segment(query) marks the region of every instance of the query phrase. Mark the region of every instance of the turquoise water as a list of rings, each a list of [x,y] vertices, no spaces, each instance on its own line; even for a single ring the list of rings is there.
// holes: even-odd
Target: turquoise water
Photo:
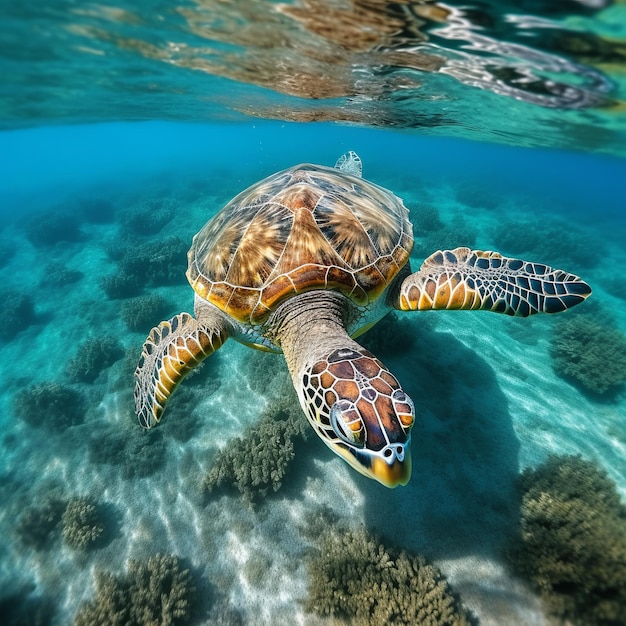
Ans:
[[[626,292],[622,275],[626,260],[626,126],[624,122],[625,4],[596,2],[526,3],[221,2],[106,4],[64,2],[0,4],[0,121],[1,290],[6,314],[0,337],[0,582],[0,613],[8,624],[125,623],[110,617],[80,617],[80,606],[96,597],[98,572],[129,577],[129,559],[140,564],[163,553],[178,557],[181,589],[192,579],[197,592],[170,622],[146,579],[142,588],[155,620],[134,616],[130,623],[255,624],[332,624],[307,604],[315,587],[310,561],[326,534],[362,528],[385,544],[422,556],[438,567],[476,624],[549,624],[555,608],[512,563],[511,550],[523,507],[516,484],[523,469],[541,466],[550,455],[580,455],[604,470],[626,503]],[[193,295],[184,275],[190,239],[233,195],[266,176],[302,161],[331,165],[347,149],[360,153],[366,178],[400,195],[409,209],[416,239],[411,261],[414,270],[434,250],[465,245],[550,264],[583,277],[594,289],[590,301],[563,315],[518,319],[471,311],[391,315],[360,339],[393,371],[416,403],[418,418],[412,437],[413,476],[408,486],[390,490],[356,473],[309,432],[280,356],[253,351],[231,340],[177,391],[161,426],[145,434],[132,413],[133,370],[147,332],[162,319],[193,308]],[[277,460],[267,425],[283,418],[293,430],[293,447],[279,484],[245,484],[206,492],[206,475],[234,449],[234,465],[254,475]],[[626,584],[620,559],[605,566],[614,614],[593,623],[626,624]],[[626,553],[622,511],[617,543],[601,534],[600,553]],[[614,529],[608,515],[599,508],[593,522]],[[131,592],[117,600],[127,609],[141,603]],[[565,615],[575,623],[592,623],[573,609]],[[575,583],[558,588],[567,598],[577,593]],[[237,448],[241,435],[259,446]]]

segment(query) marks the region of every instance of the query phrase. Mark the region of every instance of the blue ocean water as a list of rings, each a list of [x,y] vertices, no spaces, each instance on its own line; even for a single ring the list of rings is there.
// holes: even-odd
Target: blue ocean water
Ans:
[[[576,552],[575,532],[568,540],[571,580],[552,583],[562,606],[514,566],[511,546],[525,508],[517,484],[523,470],[578,454],[604,471],[626,503],[626,291],[621,271],[626,262],[626,126],[624,122],[625,4],[581,0],[556,3],[215,2],[85,4],[59,0],[0,4],[0,137],[1,291],[6,314],[0,337],[0,582],[0,613],[7,624],[328,624],[330,608],[312,610],[311,556],[320,553],[324,535],[365,528],[377,541],[423,556],[438,567],[476,624],[626,623],[623,509],[617,531],[603,509],[590,516],[603,529],[581,540],[616,558],[592,566],[597,586],[583,593],[577,575],[598,557]],[[408,486],[390,490],[354,472],[311,433],[307,438],[289,420],[308,428],[280,356],[253,351],[231,340],[174,393],[170,415],[154,431],[142,432],[133,413],[133,371],[150,327],[193,306],[193,294],[185,278],[186,253],[195,232],[239,191],[279,170],[304,162],[331,165],[348,149],[363,159],[363,176],[402,197],[414,224],[413,270],[435,250],[465,246],[546,263],[581,276],[594,288],[592,298],[569,313],[520,319],[469,311],[392,314],[359,340],[391,368],[416,403],[418,419],[412,433],[413,476]],[[235,485],[207,493],[207,475],[234,449]],[[286,419],[294,440],[272,448],[267,424]],[[535,518],[570,531],[570,514],[546,506],[550,493],[541,501],[555,518]],[[605,612],[579,614],[580,593],[589,607],[601,597],[609,602]],[[551,571],[554,548],[545,534],[545,571]],[[586,511],[583,490],[563,506]],[[102,572],[118,578],[118,592],[102,583]],[[157,555],[174,555],[177,565],[155,565]],[[257,479],[275,465],[281,479]],[[180,593],[175,610],[161,599]],[[143,594],[123,581],[143,580]],[[87,602],[98,603],[99,614],[84,612]],[[238,436],[257,447],[237,447]],[[587,474],[569,480],[587,486]]]

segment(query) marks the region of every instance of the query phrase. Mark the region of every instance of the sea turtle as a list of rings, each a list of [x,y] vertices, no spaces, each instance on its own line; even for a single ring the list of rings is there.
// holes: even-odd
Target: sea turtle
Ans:
[[[302,409],[320,438],[355,469],[389,487],[407,484],[411,474],[410,434],[415,418],[415,406],[396,378],[381,361],[354,340],[392,310],[479,309],[520,316],[563,311],[581,302],[592,292],[589,286],[575,275],[543,265],[465,247],[435,252],[412,274],[409,259],[413,244],[412,224],[403,202],[395,194],[362,178],[361,159],[352,151],[339,158],[334,168],[303,163],[272,175],[237,195],[196,234],[188,254],[187,278],[195,293],[194,316],[183,312],[153,328],[146,339],[136,371],[135,400],[139,422],[147,429],[160,422],[167,399],[183,377],[231,337],[253,347],[283,353]]]

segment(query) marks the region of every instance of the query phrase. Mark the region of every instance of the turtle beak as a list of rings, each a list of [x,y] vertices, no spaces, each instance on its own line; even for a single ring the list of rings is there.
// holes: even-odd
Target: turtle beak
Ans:
[[[394,488],[399,485],[405,486],[410,480],[412,466],[410,448],[406,445],[403,461],[395,457],[389,462],[385,458],[377,457],[373,458],[370,469],[371,477],[387,487]]]
[[[382,451],[372,453],[368,451],[349,449],[344,445],[333,444],[323,440],[333,451],[347,461],[349,465],[363,475],[380,483],[389,488],[406,485],[410,481],[412,466],[410,444],[410,438],[403,445],[391,444],[385,450],[392,453],[387,455]]]

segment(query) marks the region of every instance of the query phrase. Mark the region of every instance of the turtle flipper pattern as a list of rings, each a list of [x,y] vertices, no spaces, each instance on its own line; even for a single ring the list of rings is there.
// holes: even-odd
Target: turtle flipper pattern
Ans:
[[[557,313],[570,308],[584,301],[591,293],[591,287],[577,276],[542,264],[504,257],[497,252],[474,250],[464,247],[460,247],[453,250],[437,251],[425,260],[419,271],[410,275],[402,282],[396,307],[401,310],[424,310],[447,309],[484,310],[524,317],[537,313]]]
[[[188,313],[183,312],[166,321],[162,322],[151,330],[144,344],[138,366],[135,371],[135,390],[134,394],[136,411],[140,424],[146,428],[150,428],[158,423],[164,410],[166,401],[185,375],[221,346],[227,337],[226,332],[220,328],[211,328],[199,322]]]

